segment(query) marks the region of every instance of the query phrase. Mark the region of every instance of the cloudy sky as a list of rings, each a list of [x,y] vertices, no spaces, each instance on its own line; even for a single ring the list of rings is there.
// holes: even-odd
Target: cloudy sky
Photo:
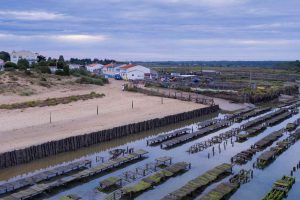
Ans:
[[[30,50],[48,56],[56,57],[61,54],[68,58],[72,57],[109,58],[126,61],[133,60],[139,60],[143,61],[158,60],[295,60],[300,58],[300,0],[294,0],[0,0],[0,50]]]

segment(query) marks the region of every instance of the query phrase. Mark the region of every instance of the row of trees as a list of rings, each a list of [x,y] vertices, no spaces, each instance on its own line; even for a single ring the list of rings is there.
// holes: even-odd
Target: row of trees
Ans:
[[[100,60],[96,58],[93,59],[93,60],[89,58],[81,59],[75,58],[71,58],[69,62],[72,64],[76,64],[83,65],[95,63],[101,64],[105,65],[110,63],[114,63],[117,61],[110,59],[108,59]]]
[[[17,64],[13,63],[14,62],[7,61],[4,66],[5,69],[8,70],[13,70],[17,69],[22,70],[34,69],[42,73],[51,73],[50,67],[57,67],[56,74],[59,75],[69,75],[70,73],[68,64],[65,61],[63,56],[59,56],[59,59],[52,59],[50,56],[47,60],[45,56],[39,55],[37,59],[37,62],[33,62],[31,65],[26,59],[19,59]]]

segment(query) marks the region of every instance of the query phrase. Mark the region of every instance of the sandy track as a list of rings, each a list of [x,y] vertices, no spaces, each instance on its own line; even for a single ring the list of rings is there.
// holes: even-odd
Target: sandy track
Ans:
[[[26,147],[32,145],[76,135],[82,134],[98,130],[108,129],[113,127],[155,118],[192,110],[204,107],[204,105],[197,104],[190,102],[185,102],[173,99],[164,99],[164,104],[161,104],[161,98],[157,97],[148,96],[141,94],[121,91],[122,81],[114,81],[113,79],[112,83],[103,87],[92,87],[86,90],[58,91],[47,94],[46,93],[35,96],[27,97],[26,100],[39,99],[43,99],[51,97],[67,96],[77,94],[84,94],[93,91],[106,94],[104,98],[76,102],[64,105],[59,105],[51,107],[36,108],[32,108],[21,110],[0,110],[0,152]],[[50,111],[52,114],[52,124],[49,123]],[[98,104],[99,106],[99,116],[96,115],[96,110]],[[134,105],[133,109],[131,108],[132,100]]]

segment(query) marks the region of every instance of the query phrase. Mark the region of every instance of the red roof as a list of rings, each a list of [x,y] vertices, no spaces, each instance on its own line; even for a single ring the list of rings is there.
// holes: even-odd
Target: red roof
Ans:
[[[128,69],[137,65],[132,64],[129,64],[121,67],[123,69]]]
[[[95,67],[99,64],[95,63],[93,64],[87,65],[90,67]]]
[[[103,68],[113,67],[114,64],[112,63],[106,65],[104,65]]]

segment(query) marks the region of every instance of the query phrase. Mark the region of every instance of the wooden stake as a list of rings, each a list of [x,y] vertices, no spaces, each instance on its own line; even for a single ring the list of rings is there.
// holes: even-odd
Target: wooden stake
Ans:
[[[52,113],[50,111],[50,125],[52,122]]]
[[[97,115],[99,114],[98,110],[99,112],[98,108],[98,104],[97,107]]]
[[[133,108],[133,99],[132,101],[132,110]]]

